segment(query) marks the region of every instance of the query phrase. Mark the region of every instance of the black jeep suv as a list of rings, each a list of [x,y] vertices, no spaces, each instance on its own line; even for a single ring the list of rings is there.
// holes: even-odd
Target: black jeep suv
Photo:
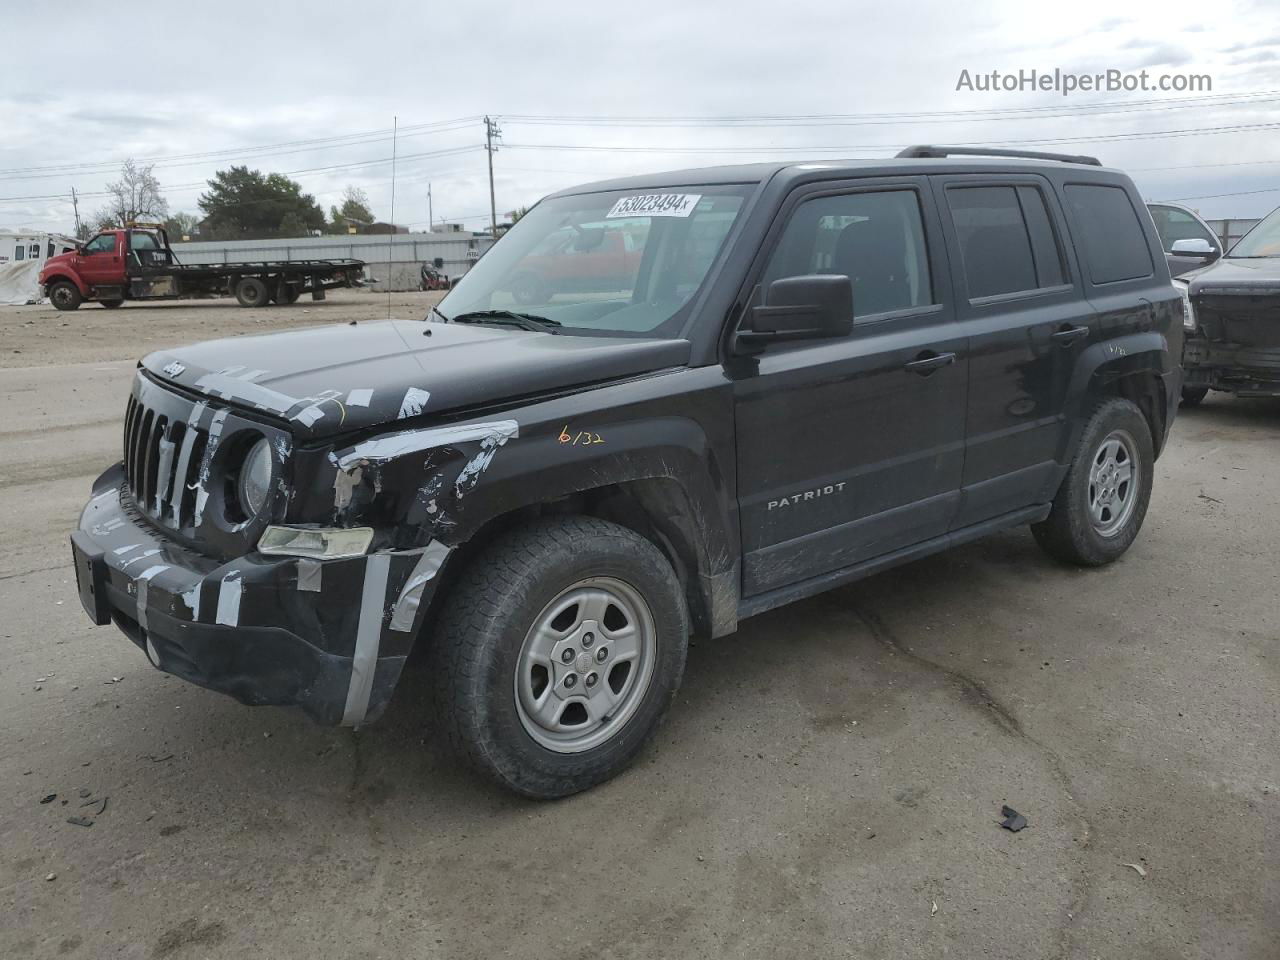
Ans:
[[[883,161],[748,165],[631,178],[563,191],[538,203],[422,321],[390,321],[217,341],[151,355],[141,363],[125,415],[123,460],[99,477],[72,540],[81,599],[95,623],[115,622],[161,669],[253,704],[298,704],[322,723],[366,724],[384,711],[415,643],[431,658],[439,723],[466,759],[510,788],[534,797],[564,796],[613,776],[639,753],[668,707],[682,676],[688,635],[729,635],[741,619],[994,531],[1026,524],[1055,558],[1090,566],[1116,560],[1138,534],[1180,392],[1182,310],[1150,219],[1128,177],[1085,158],[925,148]]]

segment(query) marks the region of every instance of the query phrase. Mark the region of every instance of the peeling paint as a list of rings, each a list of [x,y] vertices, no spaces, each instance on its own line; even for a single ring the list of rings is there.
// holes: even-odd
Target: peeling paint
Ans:
[[[202,522],[203,513],[208,497],[207,485],[212,461],[228,414],[228,410],[219,410],[214,415],[210,423],[205,447],[195,487],[196,495],[193,525],[198,528]]]
[[[373,389],[353,389],[347,394],[346,405],[353,407],[368,407],[372,399]]]
[[[350,471],[339,470],[335,476],[334,489],[334,507],[339,510],[344,509],[350,504],[355,487],[359,485],[362,480],[363,472],[359,466]]]
[[[420,414],[423,410],[430,396],[428,391],[415,388],[409,388],[404,395],[397,419],[402,419]]]
[[[299,400],[249,381],[237,378],[233,374],[243,370],[242,366],[215,373],[197,379],[195,386],[204,392],[227,399],[236,400],[283,415],[300,402]]]
[[[143,630],[147,629],[147,601],[148,585],[151,578],[163,571],[169,569],[169,564],[158,564],[145,569],[135,580],[135,587],[137,604],[136,613],[136,619]]]
[[[308,592],[320,592],[322,588],[322,573],[323,565],[319,560],[302,559],[297,562],[297,590]]]
[[[460,443],[491,439],[497,447],[520,434],[515,419],[491,422],[434,428],[416,431],[408,431],[358,443],[336,459],[340,470],[348,471],[361,462],[382,462],[408,454]]]
[[[385,597],[390,566],[390,556],[386,554],[374,554],[367,558],[357,626],[356,644],[352,664],[352,672],[342,720],[343,725],[356,726],[364,720],[367,713],[380,644],[385,605]]]

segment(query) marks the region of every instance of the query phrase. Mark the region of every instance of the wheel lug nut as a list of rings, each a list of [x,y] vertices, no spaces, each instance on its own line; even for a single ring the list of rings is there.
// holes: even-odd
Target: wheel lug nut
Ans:
[[[581,641],[583,648],[589,648],[593,644],[595,639],[593,633],[588,632],[583,635]]]
[[[570,674],[564,678],[564,686],[567,688],[573,688],[576,684],[578,679],[576,674]]]
[[[597,650],[595,657],[598,662],[603,662],[608,656],[608,647],[602,647]]]
[[[585,681],[586,686],[591,687],[595,685],[598,681],[598,676],[594,671],[586,676]]]
[[[562,662],[567,664],[573,662],[576,656],[575,651],[571,648],[566,648],[561,655]]]

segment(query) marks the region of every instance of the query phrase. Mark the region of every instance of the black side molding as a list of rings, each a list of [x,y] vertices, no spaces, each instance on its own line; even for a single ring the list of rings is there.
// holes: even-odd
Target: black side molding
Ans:
[[[1072,155],[1046,152],[954,146],[917,145],[908,147],[896,154],[896,158],[946,158],[950,156],[979,156],[1048,160],[1097,166],[1102,165],[1097,158],[1084,155]]]

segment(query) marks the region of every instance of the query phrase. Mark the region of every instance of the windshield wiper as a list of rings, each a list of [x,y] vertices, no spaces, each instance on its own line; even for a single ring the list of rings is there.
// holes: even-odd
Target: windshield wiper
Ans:
[[[452,322],[459,323],[486,323],[513,326],[529,331],[551,333],[557,333],[561,323],[546,317],[504,310],[481,310],[463,313],[453,317]]]

